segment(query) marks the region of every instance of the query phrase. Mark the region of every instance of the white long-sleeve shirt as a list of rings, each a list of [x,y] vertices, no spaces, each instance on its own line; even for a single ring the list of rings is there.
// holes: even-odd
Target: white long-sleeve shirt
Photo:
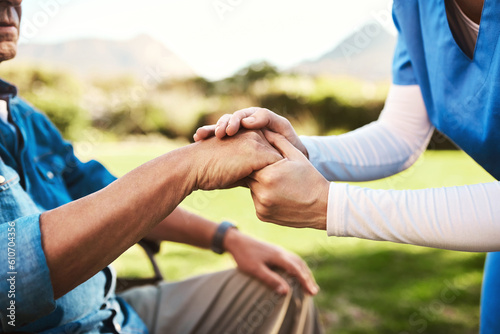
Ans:
[[[466,186],[417,190],[374,190],[335,182],[330,185],[327,218],[327,231],[329,236],[355,237],[374,240],[381,240],[447,249],[469,251],[500,251],[500,205],[494,205],[500,198],[500,182],[495,182]],[[429,121],[419,86],[402,86],[392,85],[384,109],[378,120],[359,129],[343,135],[326,137],[300,137],[308,151],[310,160],[315,167],[330,181],[361,181],[382,178],[400,172],[412,165],[426,148],[434,129]]]

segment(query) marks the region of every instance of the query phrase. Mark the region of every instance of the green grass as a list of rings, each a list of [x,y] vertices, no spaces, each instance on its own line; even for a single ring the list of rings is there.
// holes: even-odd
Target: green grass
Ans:
[[[263,223],[256,218],[249,192],[245,188],[225,191],[196,192],[182,203],[183,207],[216,221],[227,219],[237,222],[241,230],[256,237],[282,246],[303,256],[311,267],[322,290],[316,299],[321,315],[321,320],[330,333],[477,333],[479,321],[479,300],[484,254],[445,251],[413,246],[344,238],[328,238],[324,232],[309,230],[294,230]],[[460,185],[492,181],[494,179],[462,152],[428,152],[411,169],[394,177],[374,182],[359,183],[363,186],[384,189],[413,189]],[[218,256],[209,252],[178,244],[164,243],[158,257],[162,270],[170,281],[234,266],[229,255]],[[140,143],[93,145],[84,158],[91,156],[100,160],[116,174],[121,175],[144,162],[180,145],[167,142],[159,144]],[[113,264],[121,276],[148,276],[151,270],[141,251],[134,246]]]

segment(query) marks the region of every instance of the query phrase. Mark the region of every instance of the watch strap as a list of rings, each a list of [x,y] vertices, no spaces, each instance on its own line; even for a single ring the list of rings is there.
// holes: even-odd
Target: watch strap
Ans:
[[[218,254],[222,254],[226,251],[225,250],[223,246],[223,241],[228,229],[233,228],[238,228],[232,223],[227,221],[223,221],[218,227],[212,239],[211,247],[210,247],[212,251]]]

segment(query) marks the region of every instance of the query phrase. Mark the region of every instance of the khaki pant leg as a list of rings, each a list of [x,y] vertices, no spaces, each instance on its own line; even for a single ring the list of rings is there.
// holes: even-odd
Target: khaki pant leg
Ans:
[[[151,334],[183,333],[202,334],[248,334],[252,333],[267,334],[298,334],[321,333],[311,296],[305,296],[297,282],[291,279],[291,285],[295,288],[286,296],[281,296],[268,289],[260,282],[236,270],[229,270],[212,274],[197,277],[180,282],[162,283],[157,286],[150,286],[132,289],[123,293],[120,297],[124,298],[138,313],[145,322]]]

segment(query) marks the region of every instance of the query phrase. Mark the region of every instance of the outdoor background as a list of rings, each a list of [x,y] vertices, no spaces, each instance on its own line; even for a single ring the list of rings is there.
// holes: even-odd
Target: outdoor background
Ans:
[[[17,85],[20,95],[49,116],[66,138],[75,142],[76,153],[84,160],[97,159],[119,176],[153,158],[189,143],[197,127],[215,122],[221,115],[251,106],[266,107],[290,119],[300,135],[337,135],[357,128],[378,118],[391,81],[390,63],[396,39],[388,1],[358,0],[341,4],[335,1],[225,1],[145,1],[139,7],[136,2],[121,0],[42,0],[38,2],[25,2],[22,32],[23,37],[16,60],[0,65],[0,77]],[[242,231],[300,254],[309,264],[322,290],[316,298],[322,322],[329,333],[478,333],[479,301],[484,254],[463,253],[355,239],[327,238],[325,232],[287,229],[257,221],[248,189],[241,188],[226,191],[196,192],[183,202],[182,206],[215,221],[228,220],[236,222]],[[380,189],[414,189],[471,184],[494,180],[482,168],[437,132],[423,157],[411,169],[390,178],[358,185]],[[229,254],[221,256],[187,246],[165,243],[158,257],[167,280],[176,280],[234,266]],[[120,276],[146,277],[152,272],[141,249],[133,247],[113,264]]]

